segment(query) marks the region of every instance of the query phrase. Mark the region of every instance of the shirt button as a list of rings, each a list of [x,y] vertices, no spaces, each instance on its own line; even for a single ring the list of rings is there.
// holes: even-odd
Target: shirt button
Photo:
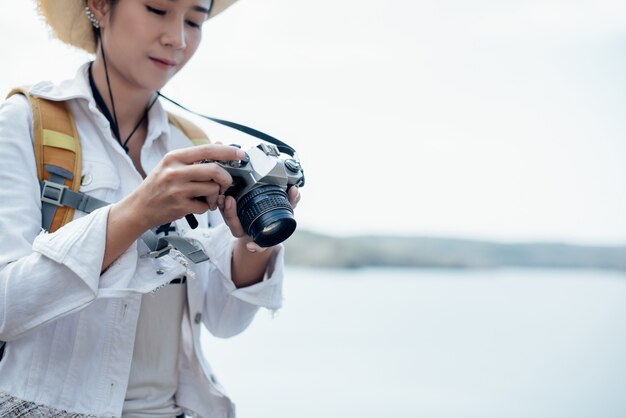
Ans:
[[[92,183],[93,177],[91,173],[88,173],[83,176],[82,175],[81,184],[82,186],[86,186]]]
[[[199,324],[201,321],[202,317],[201,313],[196,313],[194,320],[195,324]]]
[[[157,275],[162,275],[166,272],[162,269],[157,270]]]

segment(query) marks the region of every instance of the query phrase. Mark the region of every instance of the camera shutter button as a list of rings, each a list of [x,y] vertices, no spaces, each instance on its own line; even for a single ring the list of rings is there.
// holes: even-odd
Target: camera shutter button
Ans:
[[[250,162],[250,158],[248,154],[246,153],[244,153],[244,157],[241,160],[241,166],[244,166]]]
[[[293,159],[289,159],[285,160],[285,165],[290,171],[295,172],[299,172],[301,168],[301,166],[299,162]]]

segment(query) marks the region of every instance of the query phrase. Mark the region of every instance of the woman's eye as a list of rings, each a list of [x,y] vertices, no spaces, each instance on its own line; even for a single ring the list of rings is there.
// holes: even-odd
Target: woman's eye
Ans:
[[[186,20],[186,23],[190,26],[194,28],[198,29],[202,26],[201,25],[195,22],[190,20]]]
[[[148,5],[146,5],[147,10],[152,13],[162,16],[166,14],[166,11],[152,7]]]

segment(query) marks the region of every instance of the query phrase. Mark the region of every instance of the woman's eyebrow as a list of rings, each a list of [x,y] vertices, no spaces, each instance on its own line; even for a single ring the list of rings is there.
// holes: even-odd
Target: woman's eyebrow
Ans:
[[[196,11],[210,15],[210,10],[204,7],[196,5],[197,6],[193,6],[193,10]]]
[[[210,15],[210,9],[208,9],[199,5],[196,5],[192,7],[193,10],[198,12],[205,13],[207,16]],[[175,3],[179,0],[169,0],[170,2]]]

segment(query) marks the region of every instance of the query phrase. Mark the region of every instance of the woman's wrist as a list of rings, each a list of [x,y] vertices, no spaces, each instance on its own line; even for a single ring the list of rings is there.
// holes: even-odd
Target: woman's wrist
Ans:
[[[112,205],[109,211],[107,222],[105,252],[101,271],[106,270],[111,263],[116,259],[147,229],[133,208],[132,203],[125,199]]]
[[[268,266],[274,247],[262,248],[255,244],[249,236],[238,237],[233,250],[231,269],[233,283],[238,287],[245,287],[262,281]]]
[[[137,238],[146,231],[153,227],[151,223],[150,218],[147,214],[143,213],[142,209],[136,204],[137,200],[130,195],[112,206],[111,211],[120,228],[125,228],[127,234],[137,235]]]

